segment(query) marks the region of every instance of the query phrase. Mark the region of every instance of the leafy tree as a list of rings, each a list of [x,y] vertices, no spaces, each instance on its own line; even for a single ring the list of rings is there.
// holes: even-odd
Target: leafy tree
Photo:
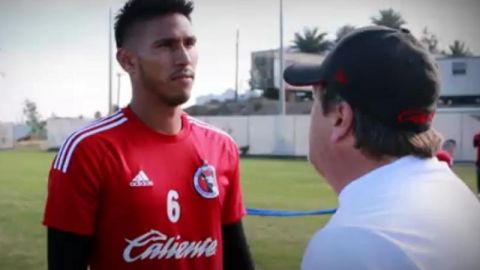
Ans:
[[[429,31],[427,27],[425,27],[422,32],[422,34],[420,40],[420,41],[431,54],[436,54],[440,53],[439,49],[438,48],[438,43],[439,43],[438,39],[436,35]]]
[[[274,85],[274,80],[273,67],[274,69],[273,53],[271,56],[259,55],[255,56],[252,60],[253,67],[250,71],[250,77],[249,84],[251,90],[258,89],[265,89]]]
[[[336,41],[334,42],[339,42],[344,36],[348,35],[348,34],[356,29],[356,27],[352,25],[348,25],[348,24],[339,28],[336,33]]]
[[[461,57],[468,56],[472,55],[472,54],[465,43],[465,42],[457,40],[455,40],[453,44],[449,46],[450,52],[450,56]]]
[[[318,28],[314,27],[316,28],[309,29],[311,28],[304,28],[303,33],[297,32],[296,31],[295,35],[292,48],[296,49],[301,52],[308,53],[315,53],[322,54],[331,48],[332,42],[326,39],[327,32],[318,33]]]
[[[391,8],[388,9],[380,10],[378,15],[376,16],[371,17],[372,24],[384,26],[397,29],[400,29],[406,22],[403,18],[399,12],[397,12]]]
[[[94,114],[94,119],[99,119],[103,116],[102,115],[100,111],[96,111]]]
[[[23,113],[27,119],[26,123],[30,128],[30,136],[38,139],[42,139],[46,138],[46,122],[41,120],[40,116],[37,110],[37,106],[36,103],[27,99],[24,103]]]

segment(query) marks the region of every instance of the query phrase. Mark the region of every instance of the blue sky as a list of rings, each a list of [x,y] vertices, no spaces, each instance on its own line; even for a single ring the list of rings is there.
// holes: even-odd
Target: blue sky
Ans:
[[[42,117],[46,118],[54,113],[59,116],[79,116],[92,117],[96,110],[106,113],[108,101],[108,11],[111,6],[115,12],[124,1],[110,0],[0,0],[0,71],[6,74],[0,78],[0,121],[23,121],[22,104],[26,97],[36,102]],[[251,51],[277,48],[279,41],[278,18],[278,0],[196,0],[193,16],[194,28],[198,37],[199,61],[192,99],[189,104],[193,103],[196,96],[220,92],[234,87],[235,69],[235,30],[240,29],[240,87],[245,91],[248,87]],[[345,24],[362,26],[370,24],[370,17],[377,14],[379,9],[393,8],[401,13],[407,22],[406,27],[418,36],[425,25],[440,38],[440,48],[447,48],[456,38],[465,41],[474,53],[480,54],[480,17],[480,0],[393,0],[389,1],[373,0],[284,0],[285,23],[284,42],[290,45],[294,33],[306,27],[318,27],[322,31],[328,32],[333,39],[336,29]],[[126,105],[131,97],[128,77],[124,74],[121,78],[121,105]],[[116,94],[117,85],[116,72],[122,72],[115,62],[114,67],[113,89]]]

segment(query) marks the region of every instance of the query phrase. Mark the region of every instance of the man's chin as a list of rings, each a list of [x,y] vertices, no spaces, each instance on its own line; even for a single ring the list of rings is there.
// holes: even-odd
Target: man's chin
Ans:
[[[164,97],[164,101],[168,106],[172,107],[176,107],[181,105],[185,103],[189,100],[190,96],[190,91],[186,92],[183,93],[178,95],[172,96]]]

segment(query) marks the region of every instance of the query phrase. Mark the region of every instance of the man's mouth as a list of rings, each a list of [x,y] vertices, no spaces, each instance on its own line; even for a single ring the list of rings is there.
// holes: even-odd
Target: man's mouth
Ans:
[[[188,70],[184,70],[184,71],[177,72],[175,73],[171,76],[171,80],[173,80],[188,79],[193,80],[195,76],[194,75],[193,71]]]

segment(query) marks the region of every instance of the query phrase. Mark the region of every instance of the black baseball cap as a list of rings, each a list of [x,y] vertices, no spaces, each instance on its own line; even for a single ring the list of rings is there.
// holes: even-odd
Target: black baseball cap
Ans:
[[[371,26],[357,29],[343,38],[327,56],[321,64],[315,65],[296,64],[288,67],[284,72],[284,78],[287,83],[298,86],[315,85],[321,85],[324,91],[337,91],[339,95],[353,107],[387,125],[397,129],[419,133],[429,129],[435,112],[440,89],[438,72],[436,63],[417,39],[406,29],[395,29],[379,26]]]

